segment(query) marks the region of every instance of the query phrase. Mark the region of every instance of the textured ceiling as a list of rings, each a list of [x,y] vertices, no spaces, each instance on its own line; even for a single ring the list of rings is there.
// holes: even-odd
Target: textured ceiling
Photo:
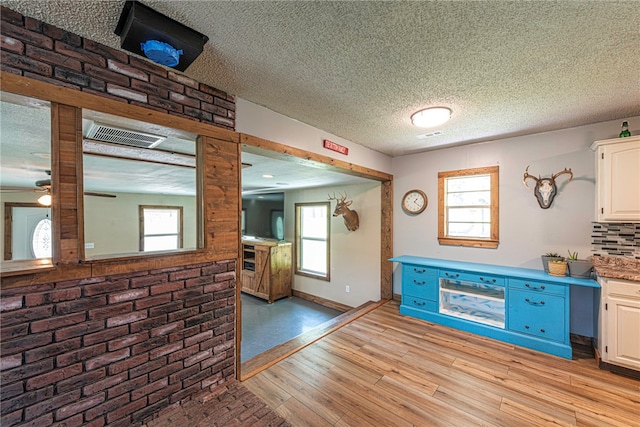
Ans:
[[[533,133],[640,115],[640,3],[636,1],[547,1],[515,2],[493,1],[386,2],[268,1],[147,1],[142,2],[210,37],[203,53],[185,72],[188,76],[280,113],[384,153],[394,156],[431,149]],[[119,49],[119,38],[113,32],[125,1],[24,1],[2,0],[2,5]],[[436,129],[420,129],[411,125],[409,115],[423,107],[445,105],[453,110],[452,120]],[[442,133],[436,137],[418,138],[435,130]]]

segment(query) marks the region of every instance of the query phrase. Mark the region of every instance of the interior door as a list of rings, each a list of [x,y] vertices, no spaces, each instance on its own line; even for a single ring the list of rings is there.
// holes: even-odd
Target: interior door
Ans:
[[[24,259],[35,259],[38,252],[38,246],[42,250],[47,244],[51,246],[51,239],[50,226],[47,240],[46,229],[42,225],[38,228],[44,219],[51,219],[51,209],[47,207],[13,207],[11,219],[11,245],[12,255],[11,259],[15,260]],[[40,233],[36,234],[36,229],[45,231],[44,234]],[[34,235],[37,241],[34,243]]]

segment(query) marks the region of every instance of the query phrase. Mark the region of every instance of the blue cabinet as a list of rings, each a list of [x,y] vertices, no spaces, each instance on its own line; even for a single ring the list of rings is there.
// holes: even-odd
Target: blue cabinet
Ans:
[[[402,299],[400,310],[402,314],[479,334],[503,341],[566,358],[572,358],[571,344],[569,337],[570,285],[600,287],[595,280],[550,276],[542,271],[538,270],[407,256],[400,256],[390,260],[402,264]]]

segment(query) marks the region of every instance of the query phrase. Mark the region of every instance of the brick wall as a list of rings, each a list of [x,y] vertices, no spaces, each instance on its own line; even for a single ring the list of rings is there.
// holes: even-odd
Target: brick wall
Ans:
[[[41,21],[22,15],[5,7],[1,7],[0,42],[0,70],[74,89],[189,118],[233,130],[235,129],[235,97],[217,89],[155,64],[149,61],[106,46],[96,42],[65,31]]]
[[[235,377],[235,261],[225,261],[130,274],[71,281],[4,290],[0,298],[1,352],[0,366],[2,426],[21,425],[45,426],[61,422],[68,427],[81,425],[102,426],[124,426],[139,425],[162,408],[185,399],[203,390],[211,390]]]

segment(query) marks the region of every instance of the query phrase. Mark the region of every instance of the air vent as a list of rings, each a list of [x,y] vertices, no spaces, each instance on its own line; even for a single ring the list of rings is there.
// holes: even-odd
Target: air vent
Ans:
[[[418,139],[425,139],[436,136],[442,135],[442,132],[440,131],[436,131],[431,133],[418,135],[415,137]]]
[[[166,139],[166,137],[118,128],[95,123],[93,123],[86,136],[86,138],[105,142],[113,143],[142,148],[153,148],[155,147]]]

